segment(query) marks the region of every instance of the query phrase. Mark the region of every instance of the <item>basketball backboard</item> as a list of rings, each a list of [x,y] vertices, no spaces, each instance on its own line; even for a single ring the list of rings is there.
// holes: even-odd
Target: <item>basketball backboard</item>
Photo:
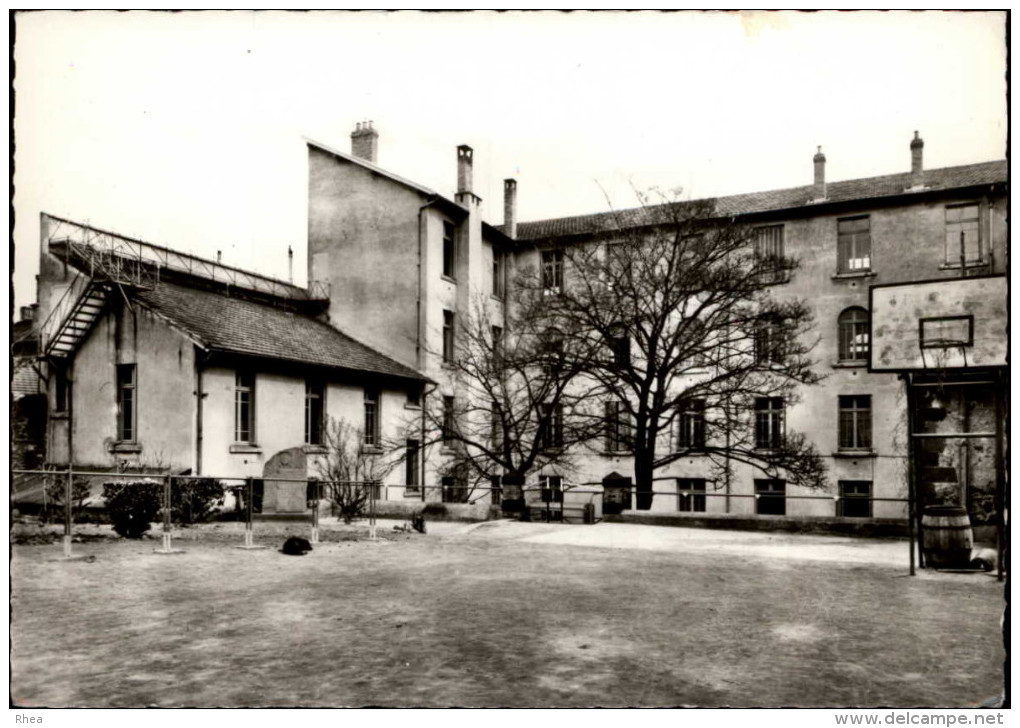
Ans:
[[[872,286],[870,290],[870,371],[890,372],[934,370],[955,370],[1006,366],[1007,343],[1007,285],[1005,275],[994,275]]]

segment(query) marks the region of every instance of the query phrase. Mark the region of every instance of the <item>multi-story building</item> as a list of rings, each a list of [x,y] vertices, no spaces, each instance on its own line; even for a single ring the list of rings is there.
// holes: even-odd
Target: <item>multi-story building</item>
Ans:
[[[308,141],[308,289],[201,261],[162,266],[159,286],[99,286],[102,301],[89,302],[94,279],[72,280],[85,263],[44,224],[39,315],[58,323],[52,336],[43,328],[43,354],[52,362],[49,459],[88,462],[160,453],[164,461],[197,473],[260,475],[274,454],[311,445],[303,417],[317,391],[329,411],[362,422],[362,413],[381,406],[382,420],[413,449],[437,437],[423,415],[430,402],[446,406],[467,394],[444,360],[456,355],[458,322],[481,313],[494,328],[503,326],[512,269],[528,265],[557,277],[555,286],[570,286],[571,271],[557,251],[605,236],[607,213],[517,223],[516,180],[505,180],[504,225],[486,224],[472,184],[473,150],[465,145],[456,149],[457,191],[452,199],[382,169],[376,163],[379,136],[371,124],[357,125],[350,154]],[[658,471],[650,510],[657,513],[835,519],[906,519],[909,454],[907,389],[892,367],[872,366],[871,287],[974,276],[1003,276],[1006,269],[1006,161],[925,170],[922,141],[910,142],[910,172],[827,183],[824,154],[815,154],[812,185],[714,199],[717,215],[747,223],[772,254],[796,258],[800,267],[775,284],[774,296],[803,298],[812,306],[818,343],[812,353],[821,384],[803,388],[796,404],[769,399],[755,416],[765,440],[792,429],[807,434],[828,463],[828,490],[803,490],[737,463],[724,481],[712,478],[708,460],[693,453]],[[532,477],[557,477],[568,483],[624,482],[633,475],[633,458],[616,448],[587,448],[568,471],[545,468]],[[420,497],[419,484],[436,484],[448,477],[443,450],[437,447],[390,474],[387,493],[391,498]],[[62,298],[81,301],[91,321],[76,325],[73,316],[50,316]],[[683,420],[689,432],[667,433],[661,448],[697,436],[696,413]],[[258,412],[274,413],[244,426],[243,401],[258,391]],[[998,283],[986,288],[992,304],[1005,306]],[[75,382],[77,420],[69,418],[70,380]],[[160,257],[188,258],[160,249]]]

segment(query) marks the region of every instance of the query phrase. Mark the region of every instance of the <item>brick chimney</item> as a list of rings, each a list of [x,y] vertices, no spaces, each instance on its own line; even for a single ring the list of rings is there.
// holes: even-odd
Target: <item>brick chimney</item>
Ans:
[[[458,182],[457,191],[458,195],[464,193],[472,193],[473,153],[472,147],[465,145],[461,145],[457,147],[458,159]]]
[[[507,236],[512,238],[516,238],[516,226],[517,222],[516,218],[517,184],[516,179],[509,178],[504,180],[504,231]]]
[[[372,121],[367,121],[358,123],[354,132],[351,133],[351,142],[352,156],[365,160],[373,164],[377,164],[378,138],[378,133],[374,130]]]
[[[911,187],[919,189],[924,187],[923,152],[924,142],[919,136],[919,132],[915,130],[913,139],[910,144],[911,154]]]
[[[813,187],[814,201],[822,200],[826,199],[825,167],[826,159],[819,145],[817,153],[813,156],[814,168],[814,183]]]

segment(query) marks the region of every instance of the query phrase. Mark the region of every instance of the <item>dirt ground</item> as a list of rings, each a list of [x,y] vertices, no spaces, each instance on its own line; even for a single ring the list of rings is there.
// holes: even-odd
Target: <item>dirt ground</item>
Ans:
[[[658,548],[610,523],[595,526],[431,524],[428,536],[392,532],[392,522],[379,521],[385,540],[367,541],[364,526],[334,527],[331,539],[301,558],[276,551],[287,532],[307,535],[301,526],[259,527],[265,550],[241,551],[238,523],[184,530],[177,542],[185,554],[155,555],[158,539],[133,542],[98,537],[74,545],[85,561],[62,561],[59,545],[14,545],[11,565],[11,700],[18,706],[566,706],[978,706],[1001,692],[1004,654],[1000,627],[1003,587],[987,574],[925,574],[911,579],[903,568],[878,561],[782,558],[752,542],[741,550],[686,547],[681,536],[664,536]]]

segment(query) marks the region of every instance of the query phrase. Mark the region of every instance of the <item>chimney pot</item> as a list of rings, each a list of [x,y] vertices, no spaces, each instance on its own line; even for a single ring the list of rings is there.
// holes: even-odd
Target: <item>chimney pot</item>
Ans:
[[[504,182],[504,231],[507,236],[512,238],[516,238],[516,217],[517,183],[515,179],[511,178],[507,178]]]
[[[813,156],[814,168],[814,180],[813,191],[815,200],[822,200],[826,198],[825,165],[826,159],[821,147],[822,146],[818,146],[818,152]]]
[[[369,121],[357,122],[355,131],[351,133],[351,150],[352,156],[365,160],[373,164],[377,164],[378,142],[378,133],[372,126],[372,122]]]
[[[458,157],[458,185],[457,190],[458,194],[465,193],[472,193],[473,157],[473,151],[471,147],[466,145],[461,145],[457,147]]]
[[[915,188],[919,188],[924,186],[923,154],[924,141],[920,137],[918,131],[914,131],[914,137],[910,142],[911,156],[911,186]]]

